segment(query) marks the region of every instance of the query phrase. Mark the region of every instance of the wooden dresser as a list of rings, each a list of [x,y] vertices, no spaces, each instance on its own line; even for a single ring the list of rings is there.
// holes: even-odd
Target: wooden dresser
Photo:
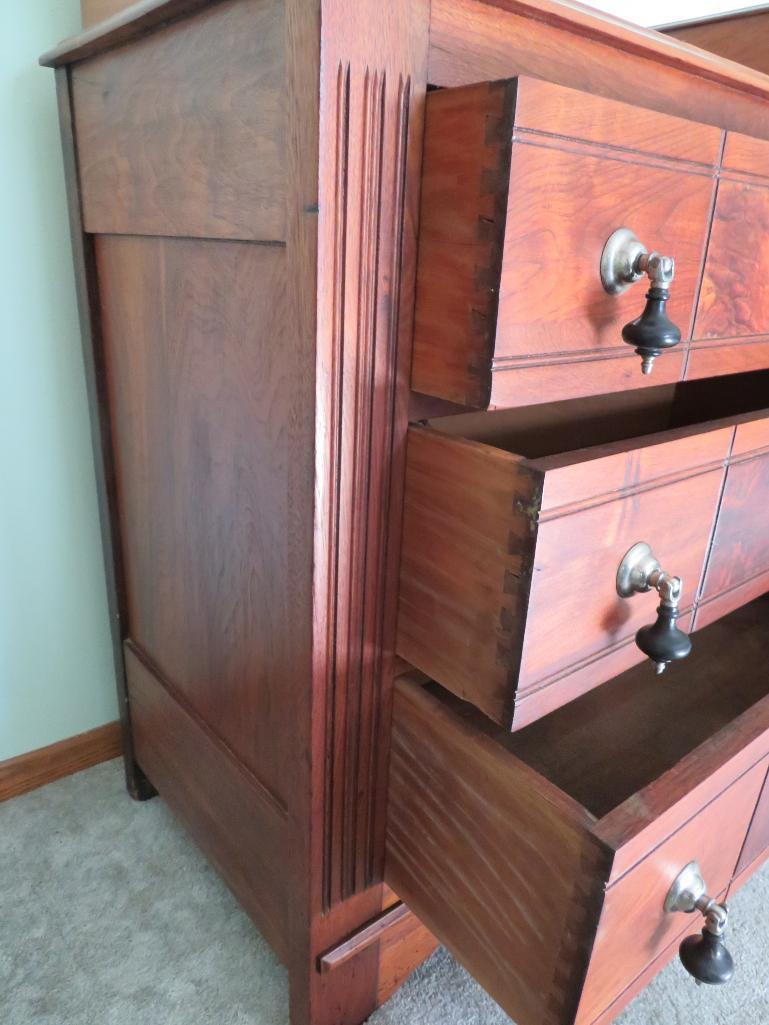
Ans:
[[[161,793],[289,969],[292,1025],[359,1025],[442,942],[520,1025],[606,1025],[676,952],[699,981],[725,982],[731,974],[725,901],[769,854],[769,77],[683,43],[556,0],[145,0],[93,25],[42,58],[56,73],[129,790],[139,800]]]

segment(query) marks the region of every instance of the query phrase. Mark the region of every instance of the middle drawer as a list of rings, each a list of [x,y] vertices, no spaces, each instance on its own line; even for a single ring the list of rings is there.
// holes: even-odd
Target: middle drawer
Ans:
[[[646,541],[666,572],[683,579],[678,626],[687,633],[692,629],[738,423],[765,423],[766,411],[738,414],[704,423],[687,423],[682,407],[695,417],[699,396],[687,392],[688,397],[669,407],[631,410],[627,401],[615,416],[596,413],[589,422],[573,422],[561,403],[527,421],[525,410],[449,417],[409,428],[397,650],[400,656],[508,729],[521,728],[645,658],[634,640],[639,628],[655,621],[659,600],[655,592],[620,599],[616,584],[617,568],[632,545]],[[653,432],[617,439],[616,431],[634,431],[634,425]]]

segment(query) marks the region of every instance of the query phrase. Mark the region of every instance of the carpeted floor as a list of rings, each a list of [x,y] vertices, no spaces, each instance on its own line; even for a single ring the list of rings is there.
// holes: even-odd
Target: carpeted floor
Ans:
[[[124,794],[120,762],[116,760],[0,805],[0,1021],[5,1025],[288,1025],[286,974],[243,912],[159,800],[137,805]],[[734,900],[729,940],[739,971],[733,983],[720,989],[696,988],[676,961],[616,1021],[623,1025],[769,1025],[769,924],[769,870],[753,878]],[[372,1025],[500,1025],[510,1021],[446,952],[438,952],[371,1020]]]

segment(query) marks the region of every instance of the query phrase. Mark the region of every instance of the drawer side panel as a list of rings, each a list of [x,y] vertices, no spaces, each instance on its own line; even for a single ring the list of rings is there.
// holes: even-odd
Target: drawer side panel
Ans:
[[[396,686],[389,792],[386,879],[411,908],[520,1025],[565,1025],[572,1021],[602,901],[602,880],[608,876],[607,854],[588,836],[589,817],[575,804],[516,759],[464,723],[416,685],[402,680]]]
[[[471,701],[496,721],[508,725],[520,656],[535,539],[534,513],[538,480],[515,457],[491,447],[448,437],[435,431],[413,428],[409,431],[401,563],[397,653],[459,696]]]

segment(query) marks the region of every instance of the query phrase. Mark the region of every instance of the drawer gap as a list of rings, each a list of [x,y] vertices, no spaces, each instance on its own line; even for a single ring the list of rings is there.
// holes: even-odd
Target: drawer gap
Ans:
[[[639,665],[513,734],[496,726],[474,708],[430,682],[428,688],[477,729],[487,735],[562,790],[599,820],[648,786],[769,694],[769,629],[769,594],[721,619],[699,633],[692,657],[659,680],[647,663]]]

